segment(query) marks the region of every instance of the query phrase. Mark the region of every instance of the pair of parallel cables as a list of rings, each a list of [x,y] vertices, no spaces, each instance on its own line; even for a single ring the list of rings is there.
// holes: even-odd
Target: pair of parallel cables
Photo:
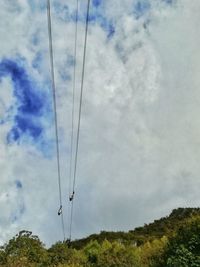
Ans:
[[[85,33],[83,54],[83,58],[81,78],[80,99],[79,103],[78,120],[76,140],[74,149],[74,115],[75,96],[76,74],[76,70],[77,48],[77,32],[78,14],[78,10],[79,0],[77,0],[76,5],[76,12],[75,31],[74,54],[74,62],[73,79],[72,88],[73,86],[72,100],[71,137],[70,159],[69,178],[69,200],[70,204],[69,219],[69,236],[67,240],[70,242],[72,235],[73,216],[74,206],[74,200],[75,190],[77,171],[77,166],[79,147],[80,131],[81,115],[82,109],[83,89],[84,85],[85,69],[86,54],[87,42],[88,28],[89,18],[90,0],[87,0],[87,8],[85,29]],[[63,207],[62,200],[61,172],[60,167],[60,151],[59,144],[58,127],[57,112],[56,89],[54,63],[53,45],[52,30],[51,9],[51,5],[50,0],[47,0],[47,13],[48,29],[49,47],[50,63],[51,77],[52,93],[53,99],[54,121],[55,128],[56,148],[57,170],[58,181],[59,197],[59,208],[58,213],[61,217],[61,224],[63,235],[64,242],[66,240],[64,219],[62,207]],[[73,161],[73,151],[75,150],[74,164]]]

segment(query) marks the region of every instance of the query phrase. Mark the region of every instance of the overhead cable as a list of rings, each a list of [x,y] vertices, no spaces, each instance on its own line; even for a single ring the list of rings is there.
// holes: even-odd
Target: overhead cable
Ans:
[[[72,201],[74,196],[74,191],[72,192],[71,190],[73,174],[73,160],[74,142],[74,119],[75,101],[75,95],[76,79],[76,75],[77,57],[77,42],[78,24],[78,10],[79,0],[77,0],[76,3],[76,10],[75,29],[74,48],[74,64],[73,73],[72,92],[72,103],[71,122],[71,138],[70,157],[69,178],[69,201],[69,218],[72,218],[71,217],[71,213],[73,209],[72,207],[73,203]],[[69,219],[69,240],[71,240],[71,220]]]
[[[73,192],[71,192],[71,184],[73,173],[73,165],[72,167],[73,161],[73,155],[74,137],[74,116],[75,100],[75,96],[76,78],[76,74],[77,56],[77,30],[78,14],[78,10],[79,0],[77,0],[76,3],[76,13],[75,30],[74,49],[74,63],[73,74],[72,93],[72,104],[71,123],[71,138],[70,157],[70,161],[69,180],[69,200],[71,196],[72,198]]]
[[[74,168],[73,185],[73,196],[75,193],[76,178],[77,172],[77,166],[79,147],[80,130],[81,116],[82,108],[83,90],[84,86],[85,70],[86,53],[87,45],[88,26],[89,20],[90,1],[91,0],[88,0],[87,5],[86,21],[85,32],[84,44],[83,57],[82,71],[81,78],[80,100],[79,105],[78,124],[76,143],[75,158]],[[71,206],[70,225],[70,241],[71,239],[72,232],[73,216],[74,205],[73,202],[74,198],[73,197]]]
[[[62,199],[61,180],[60,161],[60,153],[59,144],[58,131],[57,112],[56,92],[55,78],[54,65],[53,45],[52,36],[52,32],[51,13],[51,5],[50,0],[47,0],[47,12],[48,30],[49,48],[50,62],[51,80],[53,101],[54,119],[55,130],[56,144],[56,149],[57,169],[58,182],[59,194],[59,202],[60,206],[58,211],[58,215],[61,215],[61,223],[64,240],[65,240],[65,233],[64,220],[62,207]]]

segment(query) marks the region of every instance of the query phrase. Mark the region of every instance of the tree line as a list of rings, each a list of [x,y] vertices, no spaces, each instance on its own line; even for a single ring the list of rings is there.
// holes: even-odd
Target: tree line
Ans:
[[[48,248],[40,241],[39,237],[34,235],[29,231],[21,231],[4,245],[0,249],[0,267],[51,267],[55,266],[62,267],[155,267],[200,267],[200,209],[176,209],[167,217],[157,220],[152,223],[136,229],[127,233],[121,232],[102,232],[98,235],[92,235],[87,238],[75,241],[68,245],[64,242],[57,242]]]

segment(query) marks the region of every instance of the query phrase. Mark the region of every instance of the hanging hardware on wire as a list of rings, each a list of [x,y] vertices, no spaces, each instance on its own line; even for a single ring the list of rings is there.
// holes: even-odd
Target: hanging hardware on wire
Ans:
[[[53,47],[52,34],[51,15],[51,7],[50,0],[47,0],[47,12],[48,30],[49,46],[50,66],[51,75],[52,91],[53,100],[54,120],[55,131],[56,143],[56,148],[57,168],[58,183],[59,193],[59,197],[60,207],[58,211],[58,215],[61,215],[61,222],[64,240],[65,240],[65,231],[63,214],[62,209],[62,200],[61,181],[60,162],[59,140],[58,136],[58,132],[57,113],[56,92],[55,78],[54,69],[54,64]]]
[[[71,187],[73,171],[73,166],[72,168],[73,160],[73,153],[74,147],[73,149],[74,143],[74,112],[75,96],[76,78],[76,74],[77,48],[77,30],[78,14],[78,10],[79,0],[77,0],[76,3],[76,16],[75,29],[74,48],[74,64],[73,73],[72,94],[72,104],[71,123],[71,142],[70,157],[70,161],[69,180],[69,200],[70,202],[73,200],[75,192],[73,191],[71,194]]]
[[[81,80],[81,86],[79,107],[77,131],[75,153],[74,165],[72,167],[73,159],[74,132],[74,110],[75,94],[76,72],[76,64],[77,42],[77,32],[78,10],[78,6],[79,0],[77,0],[76,13],[76,26],[75,31],[74,54],[75,61],[74,68],[73,85],[72,114],[72,126],[71,139],[70,162],[69,185],[69,202],[71,203],[70,208],[71,208],[70,212],[69,231],[69,237],[66,241],[67,244],[70,245],[72,232],[74,201],[75,191],[76,177],[77,169],[78,153],[79,147],[80,127],[82,106],[83,90],[85,71],[86,50],[87,44],[88,24],[89,20],[89,16],[90,0],[88,0],[87,5],[87,10],[85,30],[84,48],[83,55],[83,60]],[[63,214],[62,205],[62,192],[61,182],[60,159],[59,143],[58,132],[57,111],[56,94],[56,90],[54,68],[54,64],[53,45],[52,36],[51,13],[51,9],[50,0],[47,0],[47,6],[48,28],[49,45],[50,65],[51,74],[52,90],[53,99],[54,119],[55,130],[56,142],[56,147],[57,169],[59,194],[60,208],[59,206],[58,215],[61,216],[61,221],[64,239],[65,241],[65,231]],[[73,178],[72,190],[71,191],[72,176]]]
[[[58,212],[59,217],[62,213],[62,207],[61,205],[58,211]]]
[[[71,211],[72,207],[71,207],[75,192],[73,191],[74,192],[71,191],[73,172],[74,163],[73,161],[74,141],[74,124],[75,98],[76,77],[77,55],[77,45],[78,25],[78,15],[79,9],[78,11],[79,4],[79,0],[76,0],[76,12],[75,29],[74,48],[74,64],[73,73],[72,92],[72,101],[71,120],[71,140],[70,155],[70,159],[69,178],[69,191],[68,195],[69,203],[69,218],[71,217]],[[71,229],[71,225],[70,218],[69,220],[69,236],[67,244],[69,246],[71,239],[71,233],[70,235]]]
[[[73,191],[71,195],[69,196],[69,200],[70,202],[73,201],[75,192]]]
[[[80,128],[81,118],[82,105],[83,93],[84,82],[85,72],[86,51],[87,45],[88,26],[89,20],[89,14],[90,4],[90,0],[88,0],[87,5],[86,23],[85,28],[84,50],[83,53],[83,61],[81,79],[81,86],[80,99],[79,106],[78,125],[76,143],[75,158],[74,169],[73,184],[73,188],[72,186],[73,191],[72,198],[69,199],[71,203],[70,225],[69,236],[70,241],[71,239],[72,233],[73,215],[73,211],[74,207],[73,203],[75,191],[76,178],[77,170],[78,153],[79,149]]]
[[[74,63],[73,74],[72,93],[72,102],[71,121],[71,139],[70,156],[70,160],[69,179],[69,200],[72,194],[71,191],[71,186],[73,171],[72,165],[73,161],[73,153],[74,147],[73,149],[74,143],[74,115],[75,97],[76,78],[76,74],[77,56],[77,43],[78,23],[78,12],[79,0],[77,0],[76,3],[76,14],[75,25],[75,29],[74,48]],[[74,191],[73,194],[74,196]]]

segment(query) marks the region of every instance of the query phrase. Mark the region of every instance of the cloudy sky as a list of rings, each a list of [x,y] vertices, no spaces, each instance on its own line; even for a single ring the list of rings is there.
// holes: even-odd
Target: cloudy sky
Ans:
[[[73,238],[83,237],[89,234],[103,230],[128,230],[166,215],[175,207],[199,206],[200,166],[200,89],[200,54],[199,50],[200,36],[199,18],[200,10],[200,0],[91,0],[84,89],[75,203],[75,209],[73,227]],[[0,196],[0,243],[4,243],[20,230],[27,229],[40,236],[47,245],[62,239],[60,219],[56,214],[59,206],[58,183],[56,169],[56,157],[48,44],[46,0],[1,0],[0,17]],[[77,59],[74,59],[75,10],[76,0],[52,0],[52,23],[58,110],[59,139],[61,150],[61,177],[65,224],[66,228],[68,224],[68,195],[72,96],[73,67],[75,61],[77,68],[75,118],[77,119],[86,9],[86,0],[79,0]]]

